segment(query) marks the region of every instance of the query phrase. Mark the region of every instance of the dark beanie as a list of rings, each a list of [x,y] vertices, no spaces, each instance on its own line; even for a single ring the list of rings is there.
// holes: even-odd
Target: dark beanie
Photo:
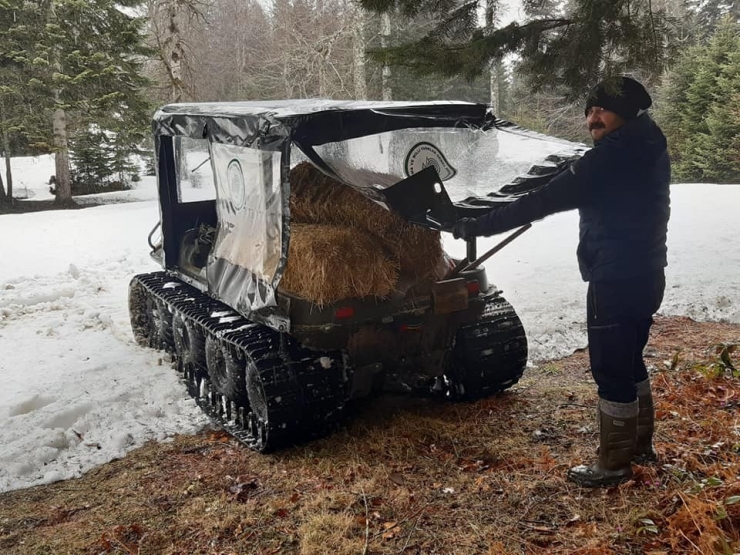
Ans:
[[[586,116],[591,106],[597,106],[613,112],[617,114],[626,120],[634,119],[641,110],[647,110],[652,104],[652,99],[642,84],[630,77],[620,77],[607,84],[603,81],[591,90],[585,108]]]

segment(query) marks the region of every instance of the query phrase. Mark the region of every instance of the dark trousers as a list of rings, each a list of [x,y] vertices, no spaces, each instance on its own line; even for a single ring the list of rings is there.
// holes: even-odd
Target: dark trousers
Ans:
[[[589,282],[587,301],[587,316],[589,351],[592,375],[598,387],[599,398],[614,402],[628,403],[637,400],[635,384],[648,378],[647,370],[643,358],[643,350],[648,341],[649,333],[653,321],[652,317],[661,305],[665,287],[664,270],[625,280]]]

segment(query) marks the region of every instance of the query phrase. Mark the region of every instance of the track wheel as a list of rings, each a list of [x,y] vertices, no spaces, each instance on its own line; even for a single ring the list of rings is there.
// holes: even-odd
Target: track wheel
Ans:
[[[180,371],[185,377],[194,379],[195,375],[201,372],[206,373],[205,345],[205,339],[202,332],[194,326],[186,321],[182,314],[177,313],[173,318],[172,331],[178,371]]]
[[[172,314],[165,303],[149,293],[141,283],[134,279],[131,283],[129,289],[129,309],[133,334],[137,343],[142,346],[172,352],[174,345],[172,334]]]
[[[261,452],[267,452],[270,438],[269,429],[269,415],[267,399],[265,393],[263,383],[256,366],[250,361],[246,366],[246,389],[249,400],[250,412],[248,413],[246,426],[249,434],[249,442],[251,448]]]
[[[168,308],[164,302],[148,294],[146,300],[146,311],[148,315],[149,331],[149,342],[148,346],[154,349],[172,351],[174,344],[172,333],[172,315]]]
[[[147,308],[147,300],[151,296],[142,285],[135,279],[130,283],[129,290],[129,311],[133,336],[138,345],[145,347],[150,346],[150,337],[152,327],[150,323],[150,313]]]
[[[247,437],[246,442],[250,448],[263,452],[272,451],[301,439],[304,435],[306,422],[310,416],[306,411],[306,401],[300,386],[280,355],[272,351],[274,346],[265,349],[246,349],[246,388],[249,404],[249,410],[246,420]]]
[[[526,366],[527,356],[527,340],[521,321],[509,303],[503,297],[499,297],[489,303],[482,319],[474,324],[462,327],[457,331],[453,353],[453,369],[446,375],[450,397],[461,399],[475,399],[491,395],[515,385],[521,377]]]
[[[247,396],[245,384],[245,359],[242,351],[220,340],[216,336],[209,335],[205,342],[205,351],[206,367],[212,386],[216,391],[227,399],[242,404],[247,401]]]

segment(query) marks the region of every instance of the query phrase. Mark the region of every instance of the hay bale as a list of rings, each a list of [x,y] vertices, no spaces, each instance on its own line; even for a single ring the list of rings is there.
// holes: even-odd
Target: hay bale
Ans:
[[[397,231],[407,224],[400,217],[367,198],[361,193],[329,177],[308,162],[303,162],[292,169],[289,176],[291,187],[290,203],[291,219],[299,223],[318,224],[326,224],[359,228],[381,237]]]
[[[322,225],[292,224],[287,265],[280,283],[280,289],[311,301],[320,306],[347,298],[370,297],[384,297],[393,292],[399,276],[399,267],[377,241],[369,234],[345,227]]]
[[[435,281],[442,278],[445,273],[444,251],[442,247],[440,233],[415,225],[407,224],[405,229],[398,235],[396,243],[390,243],[395,246],[395,254],[400,260],[400,274],[415,283],[420,282]]]
[[[388,251],[400,269],[400,274],[406,282],[430,281],[441,278],[440,269],[443,265],[443,252],[440,233],[406,222],[396,214],[385,209],[355,190],[327,176],[308,162],[303,162],[290,171],[291,194],[290,198],[291,218],[293,222],[311,224],[326,224],[357,229],[371,234],[380,240],[384,249]]]

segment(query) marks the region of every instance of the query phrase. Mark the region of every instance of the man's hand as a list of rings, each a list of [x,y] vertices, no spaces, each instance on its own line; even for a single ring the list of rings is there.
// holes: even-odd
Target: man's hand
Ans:
[[[453,226],[452,231],[454,239],[462,239],[466,240],[478,236],[478,223],[476,218],[466,217],[459,219]]]

